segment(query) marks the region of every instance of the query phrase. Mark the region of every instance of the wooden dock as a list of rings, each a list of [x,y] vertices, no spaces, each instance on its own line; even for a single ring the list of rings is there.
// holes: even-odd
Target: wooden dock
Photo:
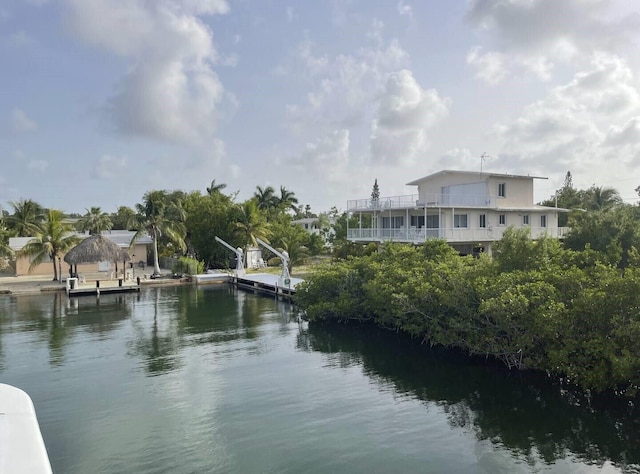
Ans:
[[[296,285],[305,280],[292,277],[284,279],[279,275],[264,273],[256,273],[246,274],[239,277],[229,274],[216,273],[218,274],[211,274],[195,275],[194,278],[197,284],[221,283],[226,282],[242,289],[286,298],[290,298],[295,292]]]
[[[78,278],[68,278],[66,282],[66,292],[69,297],[96,295],[130,292],[140,292],[140,277],[135,281],[123,281],[123,279],[113,280],[100,280],[85,282],[78,280]]]
[[[295,291],[295,286],[304,280],[291,277],[282,281],[282,278],[278,275],[262,273],[254,273],[252,274],[246,274],[241,277],[233,277],[232,282],[239,288],[277,296],[287,298],[291,298]]]
[[[279,275],[264,273],[252,273],[238,277],[226,274],[195,275],[193,279],[197,284],[216,283],[226,282],[242,289],[272,295],[289,299],[295,294],[295,286],[304,280],[292,277],[284,279]],[[66,282],[66,292],[69,297],[95,295],[130,292],[139,292],[141,287],[140,278],[135,281],[118,279],[112,280],[81,281],[76,278],[68,278]]]

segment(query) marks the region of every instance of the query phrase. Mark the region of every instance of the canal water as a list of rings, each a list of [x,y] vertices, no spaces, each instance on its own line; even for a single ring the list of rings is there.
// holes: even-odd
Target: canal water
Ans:
[[[147,288],[140,293],[69,299],[63,293],[0,297],[0,382],[16,385],[32,395],[54,473],[514,473],[545,472],[561,473],[640,472],[640,424],[636,409],[624,404],[587,405],[546,383],[453,356],[436,353],[392,333],[359,326],[323,328],[297,322],[291,305],[263,296],[234,291],[226,286]]]

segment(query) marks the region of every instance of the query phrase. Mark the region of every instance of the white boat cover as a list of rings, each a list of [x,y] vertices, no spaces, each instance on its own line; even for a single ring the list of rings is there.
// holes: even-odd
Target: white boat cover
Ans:
[[[27,393],[20,389],[10,385],[0,383],[0,473],[12,474],[17,473],[32,473],[36,474],[45,473],[53,473],[38,423],[33,402]]]

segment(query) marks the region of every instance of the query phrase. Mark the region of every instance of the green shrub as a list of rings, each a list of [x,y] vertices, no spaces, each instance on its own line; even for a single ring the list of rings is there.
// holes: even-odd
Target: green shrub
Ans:
[[[204,272],[204,261],[198,261],[195,259],[187,257],[180,257],[177,262],[173,269],[172,268],[173,273],[182,274],[187,274],[191,275],[200,274]]]

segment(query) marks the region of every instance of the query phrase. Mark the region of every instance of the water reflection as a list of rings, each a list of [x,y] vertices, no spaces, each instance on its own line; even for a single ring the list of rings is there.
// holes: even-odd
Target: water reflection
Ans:
[[[154,376],[175,370],[181,366],[181,360],[179,354],[181,344],[178,329],[178,319],[174,318],[173,306],[170,301],[167,305],[165,301],[161,296],[160,288],[154,288],[145,293],[145,297],[141,301],[135,318],[132,318],[134,337],[129,346],[129,355],[141,358],[147,373]]]
[[[49,365],[59,366],[65,363],[65,350],[74,338],[78,331],[103,334],[112,331],[124,320],[130,316],[132,306],[120,295],[107,295],[99,297],[69,298],[63,291],[44,295],[20,295],[0,298],[0,369],[5,369],[2,347],[2,339],[7,335],[13,333],[27,333],[34,334],[37,340],[47,343],[49,351]]]
[[[226,285],[215,286],[193,287],[151,288],[143,293],[142,299],[137,304],[135,317],[132,321],[135,336],[129,345],[128,355],[142,359],[145,370],[151,375],[158,375],[173,371],[183,366],[183,349],[193,346],[212,344],[218,354],[224,354],[228,351],[240,350],[255,353],[259,352],[257,341],[260,335],[260,328],[264,314],[273,311],[274,302],[270,299],[235,290]],[[283,308],[282,319],[287,309]]]
[[[479,440],[490,440],[507,448],[531,465],[539,460],[548,464],[563,458],[573,456],[587,463],[600,465],[609,460],[626,472],[640,472],[640,422],[638,410],[626,403],[604,403],[600,406],[585,407],[566,396],[545,381],[522,375],[509,374],[501,369],[478,364],[470,364],[467,358],[430,351],[416,343],[388,332],[373,329],[363,326],[338,326],[326,327],[312,325],[300,329],[297,340],[298,349],[309,351],[325,352],[329,364],[339,367],[361,366],[365,374],[380,384],[391,384],[397,392],[423,400],[428,406],[437,405],[447,414],[450,425],[473,431]]]

